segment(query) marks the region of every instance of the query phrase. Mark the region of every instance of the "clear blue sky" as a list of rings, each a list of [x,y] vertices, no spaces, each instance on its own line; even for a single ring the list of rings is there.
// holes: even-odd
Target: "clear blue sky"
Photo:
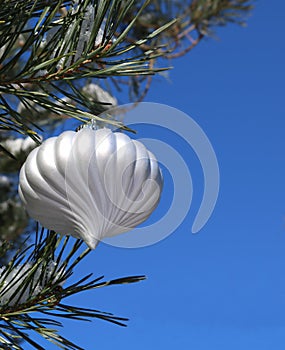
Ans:
[[[171,82],[166,82],[161,79],[155,81],[146,101],[164,103],[190,114],[205,131],[215,150],[219,162],[221,177],[220,193],[214,213],[204,228],[196,236],[190,233],[200,196],[199,162],[191,161],[190,168],[193,178],[193,187],[198,186],[198,192],[193,199],[194,206],[185,220],[171,236],[155,245],[138,249],[121,249],[102,244],[81,264],[77,275],[94,272],[94,276],[104,274],[107,279],[130,275],[146,274],[149,279],[138,284],[117,286],[88,292],[72,300],[79,305],[112,312],[116,315],[130,317],[127,329],[98,320],[91,323],[67,322],[63,333],[77,342],[86,350],[98,349],[103,350],[117,349],[132,350],[160,349],[231,350],[283,350],[285,346],[285,145],[284,132],[285,128],[284,85],[285,78],[284,1],[258,1],[246,28],[232,26],[219,29],[219,40],[206,40],[185,57],[173,61],[174,69],[170,74]],[[164,198],[167,203],[172,189],[165,188]],[[188,155],[181,151],[185,159],[193,157],[190,150]],[[169,143],[175,147],[175,140],[170,138]]]

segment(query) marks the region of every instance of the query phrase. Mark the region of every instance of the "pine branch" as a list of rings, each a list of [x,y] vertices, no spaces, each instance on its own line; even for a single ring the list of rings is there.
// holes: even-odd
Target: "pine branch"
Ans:
[[[89,103],[76,90],[87,79],[105,80],[109,77],[117,88],[127,83],[130,87],[130,94],[140,101],[147,92],[151,81],[147,76],[162,72],[166,68],[157,68],[155,63],[159,57],[173,58],[178,57],[192,50],[213,27],[231,22],[243,23],[242,19],[252,8],[251,1],[241,0],[193,0],[188,2],[164,0],[139,1],[129,0],[110,0],[42,1],[29,1],[4,1],[0,13],[2,19],[0,23],[0,59],[2,63],[0,67],[0,121],[2,128],[19,132],[28,135],[36,139],[35,128],[39,127],[40,121],[52,115],[58,120],[62,116],[76,118],[83,122],[95,118],[102,110],[102,106],[96,100],[92,109],[86,107]],[[14,106],[21,103],[38,112],[37,121],[22,115]],[[73,100],[69,103],[63,100],[72,89]],[[74,105],[74,101],[79,101],[79,105]],[[63,90],[67,93],[60,97]],[[11,26],[10,18],[14,18]]]
[[[63,299],[82,292],[107,286],[122,284],[128,284],[144,280],[146,276],[131,276],[108,281],[102,281],[103,276],[90,280],[91,274],[87,275],[71,285],[64,287],[78,264],[90,253],[90,249],[82,250],[82,241],[77,240],[72,244],[70,237],[61,238],[54,231],[46,233],[42,230],[37,232],[35,243],[22,250],[20,248],[7,267],[2,267],[0,273],[0,321],[3,325],[0,340],[0,344],[8,343],[16,349],[18,345],[16,341],[15,334],[37,349],[43,348],[36,341],[31,338],[31,332],[35,332],[63,349],[81,349],[76,345],[59,335],[57,328],[63,326],[56,318],[64,318],[85,321],[95,318],[107,321],[124,327],[128,319],[116,316],[112,314],[93,309],[75,306],[61,303]],[[35,314],[43,314],[42,318],[36,317]]]
[[[59,10],[69,3],[63,1],[55,2],[31,1],[16,3],[5,2],[3,11],[10,13],[18,11],[17,19],[13,23],[13,31],[8,32],[8,18],[4,17],[0,30],[2,41],[0,45],[2,52],[0,71],[0,104],[3,111],[0,115],[0,120],[4,129],[17,131],[36,138],[33,129],[35,125],[31,119],[24,117],[15,109],[10,101],[12,96],[27,106],[35,103],[41,108],[57,115],[63,114],[67,116],[81,120],[89,120],[94,117],[94,111],[83,111],[70,104],[57,101],[60,90],[65,89],[70,82],[90,78],[98,79],[117,76],[149,75],[164,70],[156,68],[149,67],[149,61],[155,57],[162,55],[155,46],[151,50],[132,57],[131,52],[137,47],[159,35],[171,26],[173,22],[164,25],[158,30],[131,44],[124,43],[126,37],[140,15],[147,5],[148,1],[144,2],[141,7],[124,30],[119,29],[130,8],[134,7],[135,0],[119,1],[109,0],[105,1],[81,0],[77,5],[69,6],[65,16],[61,16]],[[23,36],[23,45],[19,47],[19,35]],[[75,99],[83,97],[76,94]],[[116,31],[121,33],[115,38]]]

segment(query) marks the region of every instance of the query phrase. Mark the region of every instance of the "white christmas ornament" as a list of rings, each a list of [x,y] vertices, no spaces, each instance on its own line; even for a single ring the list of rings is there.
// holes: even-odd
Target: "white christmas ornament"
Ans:
[[[83,128],[79,132],[65,131],[60,136],[49,138],[30,153],[20,172],[19,194],[30,216],[47,228],[62,234],[70,235],[84,240],[90,248],[94,249],[99,241],[105,237],[110,237],[130,230],[147,219],[156,207],[160,198],[163,183],[161,171],[155,157],[141,142],[134,140],[122,133],[112,131],[106,128],[95,130],[88,128]]]

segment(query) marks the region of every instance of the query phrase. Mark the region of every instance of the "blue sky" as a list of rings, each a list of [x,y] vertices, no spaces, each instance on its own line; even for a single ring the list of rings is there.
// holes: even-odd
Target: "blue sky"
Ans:
[[[184,149],[173,136],[168,139],[169,143],[178,150],[188,163],[193,179],[194,194],[193,206],[184,221],[174,233],[166,239],[152,246],[138,249],[124,249],[102,244],[83,262],[77,271],[78,275],[93,272],[95,276],[104,274],[107,279],[130,275],[147,274],[148,280],[137,284],[117,286],[89,292],[69,300],[82,306],[91,307],[130,318],[127,329],[98,320],[90,323],[67,322],[63,333],[78,343],[86,350],[93,349],[107,350],[112,349],[137,350],[154,349],[237,350],[268,349],[283,350],[285,345],[285,160],[285,142],[284,71],[285,51],[283,22],[285,3],[281,1],[270,2],[258,1],[246,28],[231,26],[218,30],[219,40],[206,39],[187,56],[173,61],[174,68],[170,73],[170,83],[160,79],[155,80],[146,101],[168,104],[189,114],[202,128],[212,143],[219,163],[221,179],[219,197],[213,214],[208,222],[197,235],[191,234],[191,228],[202,193],[201,170],[190,149]],[[160,210],[164,210],[169,203],[173,188],[167,184]],[[146,130],[150,135],[154,138],[155,130]]]

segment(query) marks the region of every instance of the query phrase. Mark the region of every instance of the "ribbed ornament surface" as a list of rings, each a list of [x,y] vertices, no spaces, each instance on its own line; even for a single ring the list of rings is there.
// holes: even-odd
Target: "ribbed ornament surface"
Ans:
[[[93,250],[101,239],[129,231],[147,219],[158,204],[160,197],[163,183],[161,171],[155,157],[141,142],[134,140],[122,133],[114,132],[106,128],[95,130],[84,128],[78,132],[66,131],[57,137],[53,137],[48,139],[30,153],[20,172],[19,194],[30,216],[41,223],[45,227],[62,234],[70,235],[83,239]]]

